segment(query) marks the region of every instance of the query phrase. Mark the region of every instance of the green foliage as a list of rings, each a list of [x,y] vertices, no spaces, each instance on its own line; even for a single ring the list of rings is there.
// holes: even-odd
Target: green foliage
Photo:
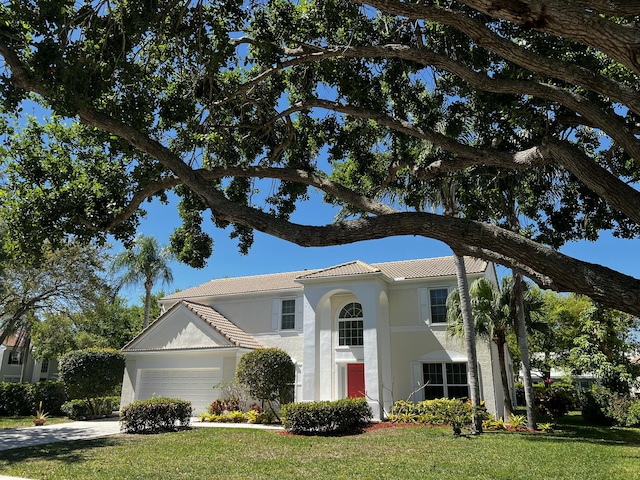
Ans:
[[[433,425],[450,425],[453,429],[455,435],[459,435],[465,426],[471,425],[472,421],[473,408],[470,402],[459,399],[453,399],[441,398],[439,399],[425,400],[415,404],[405,401],[398,401],[393,404],[390,414],[389,420],[393,422],[412,423],[417,423]],[[479,412],[482,422],[488,418],[485,406],[479,406]]]
[[[67,387],[69,398],[86,399],[108,396],[121,384],[125,366],[125,356],[119,351],[112,349],[84,349],[70,352],[61,358],[58,366],[61,379]]]
[[[570,360],[574,373],[582,373],[587,372],[594,375],[602,385],[613,391],[624,395],[629,394],[631,385],[635,382],[640,374],[640,364],[631,363],[628,353],[637,349],[640,320],[630,315],[596,304],[592,304],[580,313],[580,330],[574,341],[574,345],[570,352]]]
[[[157,433],[173,431],[177,430],[177,424],[183,428],[189,426],[193,409],[190,402],[178,399],[159,397],[155,397],[147,400],[134,402],[124,407],[120,413],[120,421],[123,431],[127,433]]]
[[[501,418],[495,419],[492,414],[488,414],[488,418],[483,421],[483,431],[488,431],[492,430],[494,431],[507,430],[503,419]]]
[[[239,382],[247,387],[251,396],[257,399],[269,402],[278,401],[282,404],[292,400],[290,396],[291,388],[295,380],[295,367],[289,355],[281,349],[273,348],[257,349],[242,356],[236,370],[236,376]]]
[[[590,389],[581,392],[580,401],[582,409],[582,414],[585,420],[590,423],[604,425],[615,425],[625,427],[631,427],[640,425],[640,399],[620,394],[598,385],[593,385]]]
[[[555,422],[562,416],[566,415],[570,410],[574,409],[577,403],[577,393],[573,384],[561,382],[553,382],[548,384],[540,383],[534,385],[534,396],[536,407],[540,412],[547,415]]]
[[[520,415],[512,414],[509,419],[509,424],[512,428],[516,429],[526,427],[527,423],[527,417],[524,415]]]
[[[57,416],[63,414],[62,406],[68,399],[66,387],[62,381],[50,381],[42,381],[31,385],[31,395],[35,402],[42,402],[43,408],[51,415]]]
[[[0,416],[8,416],[31,415],[38,407],[41,401],[44,409],[51,415],[61,415],[61,405],[67,400],[66,389],[64,384],[59,381],[43,381],[34,384],[26,383],[16,383],[4,382],[0,383]]]
[[[282,423],[286,430],[294,434],[317,435],[338,434],[353,431],[363,427],[371,420],[373,413],[365,398],[349,398],[331,402],[327,401],[292,403],[287,404],[282,407]]]
[[[110,415],[115,411],[119,410],[121,397],[115,396],[110,397],[101,397],[92,399],[92,403],[90,404],[85,400],[77,399],[68,401],[61,406],[61,411],[71,419],[74,420],[82,420]]]
[[[20,416],[29,415],[33,413],[35,402],[32,393],[31,384],[25,383],[18,383],[2,382],[0,385],[0,415],[5,416]]]

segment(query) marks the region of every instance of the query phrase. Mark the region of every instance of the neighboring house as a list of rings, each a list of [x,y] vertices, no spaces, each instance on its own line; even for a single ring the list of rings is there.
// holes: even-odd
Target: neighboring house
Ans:
[[[462,341],[446,335],[446,297],[457,286],[453,257],[440,258],[372,264],[356,261],[324,269],[216,280],[161,298],[162,315],[123,348],[127,361],[122,392],[122,405],[155,395],[178,397],[192,401],[196,413],[202,412],[219,394],[218,383],[233,379],[238,360],[245,353],[259,347],[278,347],[288,352],[296,366],[295,401],[331,400],[366,395],[376,418],[381,418],[396,400],[468,396],[467,359]],[[479,341],[477,345],[481,395],[490,411],[503,416],[503,398],[496,348],[492,342]],[[470,282],[482,276],[497,282],[494,265],[467,257],[465,262]]]
[[[31,350],[25,351],[24,341],[13,335],[8,337],[0,347],[0,381],[5,382],[21,382],[34,383],[43,380],[54,380],[58,378],[57,361],[54,359],[35,360]]]

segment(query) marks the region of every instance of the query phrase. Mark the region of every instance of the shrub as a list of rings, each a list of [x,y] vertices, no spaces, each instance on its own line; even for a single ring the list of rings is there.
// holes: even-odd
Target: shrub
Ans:
[[[472,418],[473,408],[471,404],[460,399],[451,399],[441,398],[439,399],[426,400],[415,404],[405,401],[396,401],[391,409],[390,420],[394,422],[411,423],[419,423],[433,425],[451,425],[456,435],[460,434],[463,427],[471,424]],[[484,407],[479,407],[482,420],[489,418]]]
[[[123,430],[127,433],[156,433],[176,430],[176,422],[182,427],[189,426],[193,409],[190,402],[173,398],[155,397],[147,400],[134,402],[124,407],[120,414],[120,420]]]
[[[32,393],[32,388],[31,384],[25,383],[18,383],[4,382],[0,384],[0,415],[7,416],[24,416],[33,414],[35,409],[35,402]]]
[[[489,414],[482,424],[484,430],[506,430],[506,427],[502,418],[496,420],[493,415]]]
[[[79,399],[75,399],[67,402],[62,405],[61,409],[70,419],[77,420],[82,420],[96,416],[110,415],[113,411],[118,410],[120,402],[120,397],[103,397],[93,399],[93,405],[89,405],[85,400]]]
[[[640,426],[640,399],[630,397],[629,395],[623,395],[613,392],[605,387],[597,385],[592,385],[590,389],[583,391],[580,398],[582,409],[582,413],[585,420],[591,423],[605,425],[614,425],[626,427]]]
[[[229,398],[224,400],[218,399],[211,403],[207,408],[208,413],[215,414],[221,414],[226,412],[241,411],[239,399]]]
[[[372,410],[364,398],[349,398],[331,402],[327,401],[292,403],[284,405],[282,409],[282,422],[287,431],[298,434],[335,434],[353,431],[366,425],[372,419]]]
[[[59,381],[42,381],[31,385],[32,396],[35,402],[42,402],[44,409],[51,415],[59,415],[63,414],[62,405],[68,400],[66,388],[63,382]]]
[[[104,349],[93,348],[89,349],[72,351],[62,357],[59,362],[59,370],[61,379],[67,387],[69,397],[76,399],[83,399],[87,401],[94,414],[98,415],[98,406],[94,404],[92,399],[112,395],[117,388],[121,386],[125,364],[125,355],[115,349]]]
[[[534,385],[534,395],[536,407],[539,412],[548,415],[554,422],[559,418],[567,414],[569,410],[575,408],[577,401],[577,397],[575,388],[572,384],[563,382],[554,382],[549,384],[540,383]]]
[[[583,418],[589,423],[603,425],[612,425],[616,422],[609,413],[609,404],[611,396],[615,394],[605,387],[595,384],[589,389],[581,391],[580,400]]]
[[[295,380],[295,367],[289,355],[281,349],[274,348],[257,349],[242,356],[236,370],[236,375],[239,382],[247,387],[251,396],[256,399],[266,401],[275,413],[272,402],[277,401],[281,404],[292,401],[291,394],[291,387]]]

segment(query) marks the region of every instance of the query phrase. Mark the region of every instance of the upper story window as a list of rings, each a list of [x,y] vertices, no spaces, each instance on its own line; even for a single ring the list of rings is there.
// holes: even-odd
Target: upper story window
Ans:
[[[339,314],[338,321],[338,336],[339,340],[338,344],[341,346],[363,346],[363,312],[361,304],[353,302],[343,307]]]
[[[445,288],[438,288],[436,289],[430,289],[429,292],[430,309],[431,317],[431,323],[447,323],[447,314],[446,301],[448,294],[448,290]]]
[[[44,359],[42,362],[41,366],[40,373],[48,373],[49,367],[49,361],[48,359]]]
[[[295,314],[296,304],[295,299],[284,299],[281,303],[281,317],[280,328],[283,330],[295,329]]]
[[[22,363],[22,351],[17,349],[13,349],[10,353],[8,360],[8,364],[11,365],[21,365]]]

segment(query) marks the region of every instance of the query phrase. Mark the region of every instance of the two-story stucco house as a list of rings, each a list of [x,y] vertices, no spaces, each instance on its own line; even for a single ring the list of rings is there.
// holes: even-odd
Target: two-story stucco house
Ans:
[[[21,382],[34,383],[44,380],[53,380],[58,378],[57,359],[35,359],[30,348],[25,348],[25,340],[15,335],[9,335],[0,346],[0,382],[12,382],[16,383]]]
[[[215,280],[168,296],[161,300],[163,313],[156,321],[123,348],[127,358],[122,394],[122,405],[154,395],[172,396],[191,400],[197,414],[219,395],[214,386],[233,377],[240,357],[254,348],[278,347],[288,352],[296,364],[295,401],[331,400],[354,396],[366,396],[377,418],[381,418],[395,400],[468,396],[467,360],[462,341],[446,335],[446,296],[457,287],[453,257],[429,259],[373,264],[356,261],[324,269]],[[477,348],[482,396],[489,410],[503,416],[503,397],[495,344],[478,340]],[[481,277],[497,280],[493,264],[466,257],[465,262],[470,282]]]

